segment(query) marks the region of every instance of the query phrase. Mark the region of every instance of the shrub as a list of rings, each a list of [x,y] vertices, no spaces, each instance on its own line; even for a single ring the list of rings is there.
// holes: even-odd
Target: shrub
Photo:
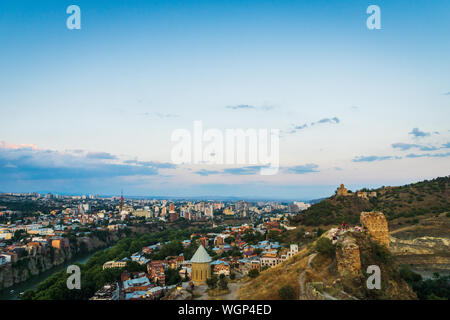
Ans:
[[[284,286],[278,290],[278,294],[280,299],[283,300],[294,300],[296,295],[294,290],[290,285],[286,285]]]
[[[220,279],[218,285],[219,285],[219,289],[221,290],[225,290],[229,288],[228,287],[227,281],[225,277],[224,277]]]
[[[209,279],[206,280],[207,284],[210,289],[215,289],[217,287],[218,279],[216,275],[214,275]]]
[[[318,252],[329,256],[333,256],[335,253],[335,247],[330,239],[323,237],[317,240],[315,248]]]
[[[252,278],[255,278],[259,276],[259,271],[257,269],[253,269],[248,272],[248,276]]]

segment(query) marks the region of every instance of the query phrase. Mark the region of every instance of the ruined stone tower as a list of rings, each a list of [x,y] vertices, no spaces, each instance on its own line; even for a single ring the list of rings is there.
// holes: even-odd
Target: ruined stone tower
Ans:
[[[338,242],[336,253],[337,263],[337,268],[340,275],[353,275],[358,274],[361,270],[360,250],[354,239],[350,237],[347,237],[343,240]]]
[[[362,212],[360,216],[360,221],[363,228],[367,230],[372,239],[382,245],[384,245],[388,250],[390,247],[389,233],[387,220],[382,212],[372,211],[374,212]]]

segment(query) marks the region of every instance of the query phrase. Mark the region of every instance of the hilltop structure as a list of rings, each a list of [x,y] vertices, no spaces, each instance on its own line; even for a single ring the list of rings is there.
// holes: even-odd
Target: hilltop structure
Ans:
[[[336,194],[338,196],[346,196],[351,195],[345,187],[344,184],[341,184],[339,188],[337,189]]]
[[[211,268],[210,264],[212,259],[207,252],[203,245],[200,245],[191,260],[192,268],[192,280],[195,285],[202,285],[206,284],[206,280],[211,277]]]

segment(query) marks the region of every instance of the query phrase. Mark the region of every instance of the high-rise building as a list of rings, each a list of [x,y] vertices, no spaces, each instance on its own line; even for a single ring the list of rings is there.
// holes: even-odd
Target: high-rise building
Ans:
[[[177,220],[178,218],[178,214],[176,213],[178,212],[172,211],[170,213],[170,221],[173,222]]]

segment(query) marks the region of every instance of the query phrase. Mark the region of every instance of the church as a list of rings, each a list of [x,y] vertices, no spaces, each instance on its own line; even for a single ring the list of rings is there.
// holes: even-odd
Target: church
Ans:
[[[211,268],[210,264],[212,260],[203,245],[201,244],[193,256],[191,260],[192,268],[191,277],[192,275],[192,280],[196,286],[206,284],[206,280],[211,277]]]

